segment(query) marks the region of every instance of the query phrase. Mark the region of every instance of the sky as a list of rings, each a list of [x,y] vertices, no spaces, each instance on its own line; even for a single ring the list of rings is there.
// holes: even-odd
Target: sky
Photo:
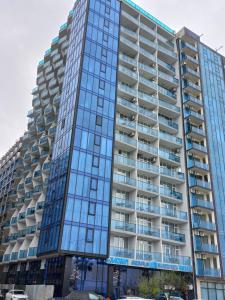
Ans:
[[[59,27],[66,21],[68,13],[73,7],[74,0],[0,0],[1,9],[0,10],[0,157],[4,154],[24,132],[27,126],[27,120],[26,116],[27,112],[31,107],[32,96],[31,91],[35,86],[36,75],[38,62],[42,59],[45,51],[49,48],[52,38],[58,35]],[[134,0],[134,2],[146,10],[154,16],[176,31],[185,26],[202,36],[201,41],[215,49],[224,46],[220,53],[225,55],[225,21],[224,17],[225,5],[225,0],[150,0]]]

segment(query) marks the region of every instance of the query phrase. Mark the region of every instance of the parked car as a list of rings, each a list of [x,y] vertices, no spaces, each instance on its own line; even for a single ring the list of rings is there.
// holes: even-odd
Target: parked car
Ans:
[[[10,290],[10,291],[6,293],[6,298],[4,299],[9,300],[28,300],[28,297],[23,290]]]
[[[72,291],[70,294],[65,297],[65,300],[104,300],[104,297],[93,292],[86,292]]]

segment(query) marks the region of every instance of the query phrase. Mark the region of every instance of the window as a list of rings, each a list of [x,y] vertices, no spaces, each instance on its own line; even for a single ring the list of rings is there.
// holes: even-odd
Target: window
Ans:
[[[105,9],[105,13],[109,15],[110,13],[110,7],[106,6]]]
[[[96,203],[92,202],[90,202],[89,205],[88,214],[91,215],[95,215],[96,213]]]
[[[86,242],[91,242],[92,244],[94,235],[94,230],[92,229],[87,229],[86,234]]]
[[[102,71],[100,72],[106,73],[106,65],[105,64],[101,64],[100,70]]]
[[[102,97],[98,97],[97,102],[97,106],[102,107],[103,107],[103,98]]]
[[[103,40],[104,42],[108,42],[108,35],[104,33],[103,36]]]
[[[109,28],[109,21],[105,19],[104,22],[104,27]]]
[[[102,50],[102,55],[103,57],[107,57],[107,51],[104,47]]]
[[[96,191],[97,189],[98,182],[97,179],[92,178],[91,181],[91,190],[92,190]]]
[[[101,144],[101,136],[97,135],[95,135],[94,140],[94,144],[98,146],[102,145]]]
[[[99,157],[95,156],[93,158],[93,162],[92,163],[93,167],[97,167],[98,169],[99,165]]]
[[[102,126],[102,117],[98,115],[96,117],[96,125],[101,126]]]
[[[100,80],[99,84],[99,88],[103,90],[105,89],[105,82],[102,80]]]

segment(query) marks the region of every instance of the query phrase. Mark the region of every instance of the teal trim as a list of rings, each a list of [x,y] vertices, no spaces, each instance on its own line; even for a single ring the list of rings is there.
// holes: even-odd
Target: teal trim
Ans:
[[[40,60],[42,61],[39,61],[38,65],[40,66],[44,64],[44,60]]]
[[[65,23],[64,24],[60,26],[60,31],[62,31],[67,28],[67,25],[69,24]]]
[[[49,49],[45,51],[45,56],[49,55],[51,52],[51,48],[49,48]]]
[[[59,37],[56,37],[52,39],[52,44],[54,44],[58,42],[59,41]]]
[[[130,0],[124,0],[122,1],[126,3],[135,9],[146,17],[150,19],[160,26],[168,32],[172,34],[175,34],[175,31],[170,28],[166,25],[156,18],[139,6],[132,1]]]

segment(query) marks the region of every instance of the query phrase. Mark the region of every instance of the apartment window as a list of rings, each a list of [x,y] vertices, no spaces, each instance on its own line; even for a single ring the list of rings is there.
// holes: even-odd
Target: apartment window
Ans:
[[[97,189],[98,182],[97,179],[92,178],[91,181],[91,190],[92,190],[96,191]]]
[[[106,6],[105,9],[105,13],[109,15],[110,13],[110,7]]]
[[[105,64],[101,64],[100,71],[104,73],[106,73],[106,65]]]
[[[102,107],[103,107],[103,98],[102,97],[98,97],[97,102],[97,106]]]
[[[102,56],[106,58],[107,56],[107,51],[104,47],[102,50]]]
[[[99,88],[103,90],[105,89],[105,82],[102,80],[100,80],[99,83]]]
[[[86,242],[88,242],[92,243],[93,241],[94,234],[94,230],[92,229],[87,229],[86,234]]]
[[[108,42],[108,35],[104,33],[103,36],[103,40],[104,42]]]
[[[96,146],[100,146],[101,142],[101,136],[97,135],[95,135],[94,139],[94,143]]]
[[[109,21],[108,20],[104,20],[104,27],[109,28]]]
[[[99,157],[95,156],[93,158],[93,162],[92,163],[93,167],[97,167],[98,169],[99,165]]]
[[[88,214],[91,215],[95,215],[96,213],[96,203],[92,202],[90,202],[89,205]]]
[[[102,117],[98,115],[96,117],[96,125],[101,126],[102,126]]]

